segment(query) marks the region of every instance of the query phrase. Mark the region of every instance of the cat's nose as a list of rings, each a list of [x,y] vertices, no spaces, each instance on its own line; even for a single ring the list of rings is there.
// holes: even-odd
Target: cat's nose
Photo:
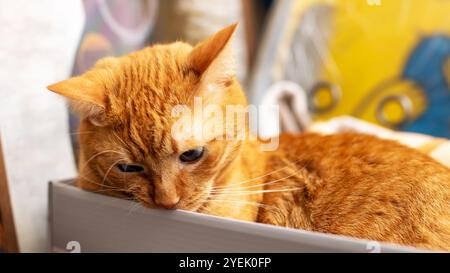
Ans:
[[[176,181],[174,177],[169,175],[171,172],[163,172],[161,177],[155,176],[153,181],[154,189],[153,198],[156,205],[163,208],[168,209],[174,209],[177,204],[178,204],[180,200],[180,196],[177,191],[176,185]]]
[[[180,199],[180,197],[178,196],[174,196],[171,198],[155,198],[154,202],[155,200],[156,205],[166,209],[175,209],[176,205],[179,203]]]

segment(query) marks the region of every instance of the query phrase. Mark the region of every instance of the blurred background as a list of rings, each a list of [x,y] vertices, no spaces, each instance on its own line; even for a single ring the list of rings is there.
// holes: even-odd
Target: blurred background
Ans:
[[[0,246],[9,251],[44,251],[47,244],[46,230],[47,182],[74,177],[76,173],[77,138],[76,129],[79,122],[62,99],[44,90],[47,85],[87,70],[101,57],[122,55],[154,43],[182,40],[195,44],[228,24],[240,22],[233,46],[238,63],[238,77],[245,89],[250,102],[259,105],[280,105],[280,115],[265,118],[259,129],[262,135],[277,134],[279,124],[282,131],[297,132],[312,130],[329,133],[345,130],[356,130],[396,139],[410,146],[418,147],[444,161],[449,159],[450,150],[447,140],[450,136],[450,1],[436,0],[216,0],[125,0],[17,1],[0,0],[0,171]]]

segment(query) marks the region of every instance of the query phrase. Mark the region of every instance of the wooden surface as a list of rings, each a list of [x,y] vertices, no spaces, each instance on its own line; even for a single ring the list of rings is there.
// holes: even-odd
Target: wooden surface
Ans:
[[[248,64],[250,68],[253,64],[256,50],[256,37],[255,33],[256,29],[255,22],[256,18],[255,17],[255,5],[254,0],[242,0],[242,5],[243,9],[244,19],[245,35],[247,48],[248,58]]]
[[[0,141],[0,251],[9,252],[19,252],[13,216],[10,199],[7,180],[6,169],[4,162],[2,147],[1,138]]]

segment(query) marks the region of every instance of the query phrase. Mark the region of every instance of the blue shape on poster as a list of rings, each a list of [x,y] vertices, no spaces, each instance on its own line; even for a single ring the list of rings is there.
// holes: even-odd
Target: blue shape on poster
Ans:
[[[444,73],[444,67],[450,58],[450,37],[443,35],[435,35],[423,39],[417,47],[413,51],[408,61],[402,74],[403,78],[413,81],[421,87],[426,92],[427,102],[427,109],[418,118],[411,123],[406,125],[403,130],[427,134],[439,137],[445,137],[450,138],[450,84]]]

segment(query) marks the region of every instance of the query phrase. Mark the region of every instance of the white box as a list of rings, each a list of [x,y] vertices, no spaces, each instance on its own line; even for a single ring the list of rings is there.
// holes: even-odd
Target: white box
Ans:
[[[50,252],[66,252],[74,246],[81,252],[240,252],[415,252],[420,250],[395,245],[357,239],[346,237],[274,226],[206,215],[187,211],[150,209],[143,207],[137,203],[81,190],[73,185],[70,181],[49,183],[49,214]]]

